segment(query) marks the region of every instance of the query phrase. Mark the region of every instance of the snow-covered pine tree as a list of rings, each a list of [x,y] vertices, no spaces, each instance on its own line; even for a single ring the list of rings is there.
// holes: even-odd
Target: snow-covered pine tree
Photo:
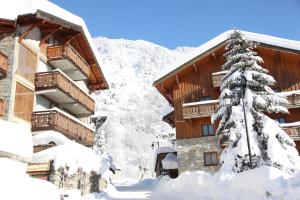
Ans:
[[[221,156],[222,170],[240,172],[250,169],[246,130],[243,111],[243,99],[251,149],[251,156],[254,168],[261,166],[272,166],[287,172],[292,173],[300,168],[300,163],[298,153],[295,147],[295,143],[280,127],[277,122],[268,117],[265,113],[289,113],[285,106],[288,102],[285,98],[275,93],[269,86],[273,85],[275,81],[273,77],[267,74],[269,72],[258,64],[264,62],[253,49],[256,44],[246,39],[242,33],[238,31],[234,31],[229,37],[227,46],[226,46],[224,55],[226,59],[226,63],[222,66],[222,70],[227,72],[222,81],[221,88],[221,94],[219,98],[219,106],[218,110],[212,117],[213,124],[217,119],[221,119],[219,125],[217,132],[220,144],[226,143],[230,144],[223,152]]]

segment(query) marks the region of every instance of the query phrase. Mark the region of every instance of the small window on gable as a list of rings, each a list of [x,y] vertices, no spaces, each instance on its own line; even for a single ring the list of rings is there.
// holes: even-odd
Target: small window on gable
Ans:
[[[212,124],[206,124],[202,125],[202,136],[214,136],[214,129]]]
[[[211,97],[209,96],[201,96],[200,98],[199,96],[199,101],[204,101],[211,100]]]
[[[218,157],[217,152],[204,152],[204,165],[207,166],[213,166],[218,165]]]
[[[279,124],[286,123],[286,119],[283,117],[278,118],[277,120]]]

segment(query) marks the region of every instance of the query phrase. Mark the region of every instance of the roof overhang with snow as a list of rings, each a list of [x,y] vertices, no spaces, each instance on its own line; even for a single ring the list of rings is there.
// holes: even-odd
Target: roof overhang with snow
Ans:
[[[212,54],[216,51],[219,51],[220,49],[224,49],[227,43],[228,37],[235,30],[230,30],[221,34],[197,48],[196,51],[190,54],[185,57],[180,59],[171,65],[166,67],[166,70],[162,72],[157,80],[153,84],[163,95],[169,102],[171,104],[173,104],[171,94],[170,95],[168,89],[165,85],[166,82],[174,82],[178,80],[177,73],[182,72],[189,67],[193,66],[193,64],[199,61],[205,57]],[[257,43],[257,46],[261,47],[274,49],[277,51],[282,51],[300,55],[300,41],[290,40],[261,34],[243,31],[239,31],[244,34],[247,39]]]
[[[46,0],[26,0],[22,1],[12,0],[4,4],[0,10],[0,32],[4,33],[13,32],[18,25],[22,26],[26,25],[30,27],[38,27],[43,31],[41,41],[44,39],[48,39],[49,33],[61,34],[64,41],[68,41],[88,63],[91,69],[91,73],[88,79],[88,81],[91,91],[97,90],[108,89],[108,85],[101,68],[101,61],[97,49],[94,44],[91,36],[83,20],[79,17],[65,10]]]

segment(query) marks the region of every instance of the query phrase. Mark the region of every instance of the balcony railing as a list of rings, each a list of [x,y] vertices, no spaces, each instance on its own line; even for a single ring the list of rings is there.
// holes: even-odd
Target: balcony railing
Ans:
[[[216,87],[216,88],[221,86],[221,82],[223,78],[227,72],[228,71],[219,71],[221,72],[212,73],[212,76],[213,86]]]
[[[62,133],[67,137],[71,139],[74,139],[81,143],[85,145],[90,146],[93,144],[93,130],[84,125],[84,123],[61,111],[57,109],[52,109],[54,110],[50,110],[35,112],[33,112],[32,117],[32,131],[35,132],[35,131],[52,130],[57,131]]]
[[[283,129],[292,139],[296,141],[300,141],[300,127],[284,127]]]
[[[218,106],[218,101],[216,100],[207,100],[209,101],[204,101],[193,103],[183,104],[182,110],[184,119],[190,119],[195,118],[206,117],[211,116],[217,110]]]
[[[0,116],[3,116],[5,113],[5,100],[1,98],[0,99]]]
[[[77,84],[68,78],[68,77],[58,70],[54,70],[56,71],[46,72],[36,73],[35,84],[36,91],[43,91],[51,89],[58,89],[71,98],[73,102],[73,105],[77,102],[81,105],[88,111],[87,115],[92,114],[94,111],[95,106],[95,102],[92,98],[76,85]],[[50,100],[52,97],[55,102],[59,100],[58,96],[57,95],[59,94],[52,94],[49,92],[44,94],[46,97],[48,93]],[[66,101],[67,98],[62,98]],[[64,102],[67,103],[72,103],[72,102]],[[71,106],[71,104],[66,105]],[[73,109],[71,108],[69,107],[69,109]],[[61,102],[56,102],[59,103]]]
[[[0,78],[5,77],[7,75],[8,65],[8,58],[5,54],[0,51]]]
[[[46,54],[49,62],[56,67],[60,69],[70,76],[73,80],[85,79],[89,77],[91,72],[89,65],[71,45],[61,46],[63,45],[57,45],[55,46],[50,46],[47,48],[47,52]],[[84,77],[78,75],[80,71],[81,73]]]
[[[287,96],[287,98],[288,102],[289,100],[289,105],[288,103],[287,108],[296,108],[300,107],[300,94],[294,94]]]

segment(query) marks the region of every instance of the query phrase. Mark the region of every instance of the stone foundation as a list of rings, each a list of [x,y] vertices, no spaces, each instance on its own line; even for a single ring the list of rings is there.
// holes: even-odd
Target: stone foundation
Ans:
[[[216,136],[210,136],[206,137],[197,138],[185,139],[178,139],[177,142],[177,156],[179,167],[179,173],[182,173],[186,171],[192,171],[199,170],[209,172],[215,172],[219,169],[220,165],[216,166],[205,166],[204,163],[204,152],[218,152],[218,156],[220,156],[222,150],[221,149],[218,145],[218,141]]]
[[[101,180],[101,175],[97,174],[94,172],[88,173],[81,171],[83,170],[79,170],[75,173],[69,176],[66,172],[65,168],[61,168],[57,170],[51,170],[49,177],[49,181],[56,185],[58,188],[62,188],[65,190],[81,190],[81,194],[86,194],[90,193],[104,191],[102,190],[106,187],[106,183],[107,182],[102,179]]]

